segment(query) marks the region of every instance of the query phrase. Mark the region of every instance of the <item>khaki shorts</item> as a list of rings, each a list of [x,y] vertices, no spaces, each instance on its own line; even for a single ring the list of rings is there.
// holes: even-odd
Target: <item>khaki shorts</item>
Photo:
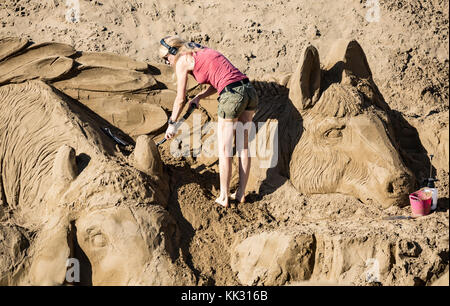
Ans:
[[[233,88],[229,91],[224,92],[219,95],[218,102],[219,100],[218,109],[218,117],[226,119],[233,119],[238,118],[245,111],[256,110],[258,99],[257,94],[255,89],[251,83],[247,83]]]

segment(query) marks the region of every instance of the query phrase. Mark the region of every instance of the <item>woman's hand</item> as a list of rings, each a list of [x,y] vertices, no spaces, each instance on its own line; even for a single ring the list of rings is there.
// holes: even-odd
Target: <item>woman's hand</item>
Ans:
[[[169,124],[165,134],[165,138],[168,139],[170,139],[174,137],[177,131],[176,123],[171,123],[173,124]]]

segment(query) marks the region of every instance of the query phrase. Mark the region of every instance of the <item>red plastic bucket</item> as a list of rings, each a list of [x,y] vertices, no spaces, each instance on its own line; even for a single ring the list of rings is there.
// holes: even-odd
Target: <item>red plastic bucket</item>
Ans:
[[[410,202],[413,216],[424,216],[429,214],[430,212],[432,201],[432,194],[429,192],[427,192],[420,190],[409,195]]]

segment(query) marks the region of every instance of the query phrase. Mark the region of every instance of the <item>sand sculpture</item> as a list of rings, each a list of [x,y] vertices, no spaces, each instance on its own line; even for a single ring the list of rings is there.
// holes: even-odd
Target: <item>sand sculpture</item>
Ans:
[[[44,68],[39,58],[34,52],[40,46],[35,46],[24,52],[2,63],[3,79],[11,83],[0,87],[1,188],[0,217],[9,221],[10,225],[1,232],[8,237],[7,243],[11,243],[12,254],[0,257],[0,284],[63,284],[66,279],[67,259],[78,258],[87,284],[188,284],[193,281],[191,272],[180,259],[177,249],[178,234],[176,224],[164,208],[167,204],[167,178],[154,143],[145,136],[138,137],[134,153],[120,150],[114,142],[104,134],[101,128],[109,124],[69,97],[39,80],[23,80],[38,78],[48,80],[67,73],[67,67],[46,63]],[[56,54],[54,64],[61,58],[63,63],[73,61],[63,56],[73,53],[68,46],[48,44],[41,47],[48,48]],[[28,69],[17,69],[17,62],[23,63],[29,60],[34,69],[24,76]],[[6,49],[21,48],[21,44],[8,40]],[[12,51],[1,48],[3,55]]]
[[[384,207],[406,204],[406,194],[411,190],[414,178],[409,170],[405,167],[394,142],[388,115],[388,107],[373,80],[365,54],[357,41],[338,41],[330,52],[321,69],[318,51],[312,46],[307,48],[296,70],[289,80],[289,98],[296,110],[296,116],[291,112],[284,118],[278,118],[278,123],[284,123],[279,129],[285,137],[278,139],[281,144],[279,158],[289,160],[289,165],[279,166],[280,175],[289,177],[298,191],[309,194],[338,192],[353,195],[364,201],[371,200]],[[168,68],[155,66],[149,69],[145,64],[117,55],[105,53],[77,52],[70,46],[55,43],[33,45],[23,51],[23,42],[9,39],[3,43],[6,57],[16,49],[20,53],[3,63],[3,82],[20,82],[27,78],[39,78],[51,81],[53,86],[81,102],[132,137],[145,134],[154,135],[162,132],[168,117],[163,109],[170,110],[175,80],[172,72]],[[273,106],[263,102],[254,120],[269,123],[274,114]],[[205,107],[204,111],[211,120],[215,117],[214,109]],[[252,180],[264,181],[266,174],[262,173]],[[24,75],[24,71],[29,71],[31,66],[36,75]],[[143,72],[157,70],[160,75]],[[213,156],[207,163],[213,163],[217,158]],[[258,183],[253,182],[253,187],[257,188]],[[255,168],[254,173],[262,172]],[[198,162],[207,162],[200,158]],[[38,56],[46,56],[44,60]]]
[[[0,284],[62,284],[66,282],[67,259],[80,258],[84,284],[196,284],[192,270],[180,255],[178,226],[166,209],[170,190],[168,177],[152,137],[162,136],[175,94],[176,81],[171,69],[163,65],[149,65],[114,54],[78,52],[68,45],[55,43],[34,44],[19,38],[0,39],[0,219],[9,220],[10,226],[0,225],[0,233],[8,251],[0,259]],[[254,122],[277,123],[278,141],[266,138],[265,146],[278,149],[277,162],[273,168],[260,168],[258,163],[268,157],[257,156],[252,164],[251,190],[261,191],[279,186],[278,181],[288,180],[297,191],[304,194],[341,193],[354,196],[362,201],[385,207],[405,205],[406,196],[413,186],[414,177],[404,164],[393,139],[389,118],[389,108],[375,85],[363,50],[356,41],[338,41],[322,65],[317,50],[312,46],[307,47],[294,73],[255,82],[261,98]],[[282,284],[277,271],[270,270],[271,261],[266,259],[266,249],[247,252],[247,246],[257,241],[267,241],[285,263],[281,266],[301,281],[313,275],[313,254],[307,250],[317,243],[314,236],[292,235],[280,240],[272,233],[235,241],[231,265],[243,284],[252,284],[261,277],[248,267],[249,260],[256,257],[262,271],[268,271],[266,284]],[[215,96],[205,101],[193,114],[201,114],[202,128],[217,119]],[[106,125],[128,142],[129,146],[119,146],[101,130]],[[218,158],[199,156],[192,163],[212,166]],[[180,147],[193,137],[192,131],[185,137],[164,145],[167,150],[172,144]],[[191,78],[188,85],[190,96],[200,89]],[[300,265],[295,264],[298,254],[306,255]],[[205,130],[200,136],[203,141],[212,135]],[[259,126],[253,141],[263,132]],[[186,124],[193,126],[193,117]],[[187,151],[202,149],[189,147]]]
[[[386,104],[373,81],[366,57],[360,45],[355,41],[338,41],[321,69],[318,51],[312,46],[306,49],[297,69],[291,79],[289,96],[301,115],[304,130],[292,154],[290,165],[290,177],[293,184],[299,191],[306,193],[329,193],[336,192],[353,195],[364,201],[370,199],[384,207],[407,204],[406,196],[412,190],[414,181],[413,175],[405,166],[397,150],[389,120]]]

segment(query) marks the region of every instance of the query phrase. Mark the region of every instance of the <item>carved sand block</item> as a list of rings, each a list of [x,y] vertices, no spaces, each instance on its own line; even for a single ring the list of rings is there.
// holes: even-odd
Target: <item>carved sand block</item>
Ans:
[[[78,259],[83,284],[112,284],[117,285],[136,284],[159,285],[192,284],[194,276],[178,254],[179,233],[175,221],[164,208],[167,204],[167,176],[161,169],[161,160],[154,144],[144,138],[137,143],[137,152],[126,157],[119,151],[114,142],[101,131],[97,116],[40,81],[30,81],[18,84],[0,86],[0,167],[3,205],[9,213],[9,221],[23,230],[35,233],[26,248],[27,258],[1,259],[2,269],[7,274],[1,277],[2,283],[11,284],[55,285],[66,283],[67,259]],[[0,251],[7,246],[0,240]],[[138,169],[130,165],[137,165]]]
[[[144,62],[137,61],[125,56],[118,55],[113,53],[101,52],[81,52],[81,56],[77,57],[76,61],[80,63],[84,66],[97,66],[115,68],[122,69],[126,69],[140,71],[146,71],[148,68],[148,64]]]
[[[79,73],[68,79],[58,81],[53,83],[54,86],[67,94],[80,101],[115,126],[118,127],[126,133],[133,137],[139,135],[153,133],[163,128],[167,121],[167,115],[159,106],[145,103],[140,103],[134,99],[132,93],[136,91],[149,90],[157,84],[152,75],[142,73],[134,70],[103,67],[93,67],[86,66],[79,68]],[[120,67],[129,66],[133,63],[132,60],[125,61],[120,57],[114,57],[114,61],[108,63],[115,64]],[[103,57],[97,54],[89,58],[90,62]],[[112,55],[107,55],[106,59],[112,58]],[[106,64],[100,60],[99,64]],[[125,97],[123,93],[129,93]]]
[[[176,91],[175,91],[168,89],[163,89],[161,90],[157,89],[159,90],[154,90],[148,93],[143,94],[135,93],[132,95],[134,99],[136,99],[142,103],[146,103],[158,105],[168,112],[170,112],[173,106],[173,102],[175,99],[176,95]]]
[[[283,285],[288,279],[297,281],[310,279],[313,272],[315,255],[312,251],[315,240],[313,235],[299,232],[295,233],[279,231],[264,232],[253,235],[241,241],[236,241],[232,246],[231,268],[237,273],[237,277],[243,285]]]
[[[109,92],[130,92],[150,88],[156,84],[155,79],[150,75],[142,73],[137,71],[125,69],[120,69],[104,67],[82,67],[77,75],[68,79],[59,81],[52,83],[55,87],[63,91],[67,89],[74,89],[90,91]]]
[[[176,91],[177,87],[177,80],[176,75],[174,70],[171,66],[164,64],[152,64],[149,69],[151,73],[155,78],[159,82],[163,84],[168,89]],[[193,89],[191,88],[197,87],[198,84],[190,74],[188,77],[188,82],[186,87],[188,93]]]
[[[75,58],[76,62],[82,64],[73,69],[72,75],[62,80],[56,81],[52,85],[87,106],[112,124],[133,137],[146,134],[153,134],[161,132],[167,121],[167,116],[160,106],[171,110],[175,96],[176,84],[176,78],[172,68],[166,65],[158,65],[150,66],[143,62],[136,61],[127,57],[110,53],[88,52],[81,52],[81,55]],[[188,94],[195,94],[196,83],[191,76],[188,83]]]
[[[300,225],[251,233],[240,232],[231,246],[230,254],[231,258],[230,265],[242,285],[281,285],[290,282],[309,281],[313,282],[330,281],[341,284],[356,285],[366,285],[378,283],[389,286],[403,284],[413,285],[416,277],[429,280],[432,274],[445,276],[444,270],[445,260],[437,259],[443,265],[438,268],[436,261],[429,259],[448,250],[448,240],[437,237],[426,237],[419,231],[415,234],[405,231],[405,227],[398,227],[391,233],[391,225],[372,223],[370,217],[356,222],[347,220],[333,220],[333,224],[338,225],[339,233],[335,226],[328,227],[330,219],[326,217],[317,223],[306,221]],[[409,224],[413,229],[418,224]],[[403,269],[406,264],[410,269]],[[411,270],[416,272],[411,276]]]
[[[140,103],[136,101],[120,95],[114,95],[112,96],[95,98],[86,100],[80,99],[85,105],[105,119],[113,125],[119,128],[130,136],[135,137],[139,135],[152,134],[159,131],[159,133],[166,124],[168,119],[166,114],[160,106],[147,103]]]
[[[21,51],[20,53],[8,58],[7,60],[0,62],[0,71],[1,75],[5,75],[29,63],[39,59],[46,58],[54,56],[65,57],[69,57],[75,54],[75,51],[72,46],[66,44],[58,43],[42,43],[33,45]]]
[[[149,136],[145,135],[140,135],[136,141],[136,145],[133,158],[135,167],[141,171],[147,174],[152,176],[163,177],[163,164],[160,158],[158,150],[155,143]]]
[[[24,48],[25,48],[28,43],[27,39],[12,37],[7,37],[5,38],[1,38],[0,41],[0,61],[1,61],[9,56],[14,54],[20,51]]]
[[[156,81],[152,75],[142,73],[134,70],[103,67],[93,67],[85,66],[77,69],[81,69],[79,73],[73,77],[52,83],[54,86],[67,94],[80,101],[115,126],[118,127],[126,133],[133,137],[144,134],[149,134],[158,131],[164,127],[167,121],[167,116],[163,110],[159,106],[146,103],[141,103],[135,100],[132,93],[136,91],[149,90],[156,85]],[[133,61],[107,55],[105,60],[99,53],[88,57],[88,63],[100,58],[99,64],[115,64],[119,67],[132,66]],[[115,59],[107,63],[102,62],[111,58]],[[140,69],[139,65],[133,65]]]
[[[49,81],[57,78],[68,73],[72,68],[73,64],[73,60],[69,58],[65,57],[55,56],[45,58],[41,58],[25,64],[10,72],[0,76],[0,84],[13,83],[18,83],[23,82],[27,80],[37,79],[41,79],[43,81]]]
[[[306,228],[302,227],[296,229],[257,233],[241,241],[236,241],[233,245],[231,264],[232,269],[236,272],[241,283],[245,285],[280,285],[285,284],[287,280],[294,281],[314,281],[327,280],[340,283],[349,283],[364,275],[367,260],[377,260],[378,266],[378,273],[380,280],[386,278],[389,272],[390,263],[393,256],[389,251],[389,242],[384,242],[382,237],[376,238],[357,235],[350,238],[339,238],[305,232]]]

